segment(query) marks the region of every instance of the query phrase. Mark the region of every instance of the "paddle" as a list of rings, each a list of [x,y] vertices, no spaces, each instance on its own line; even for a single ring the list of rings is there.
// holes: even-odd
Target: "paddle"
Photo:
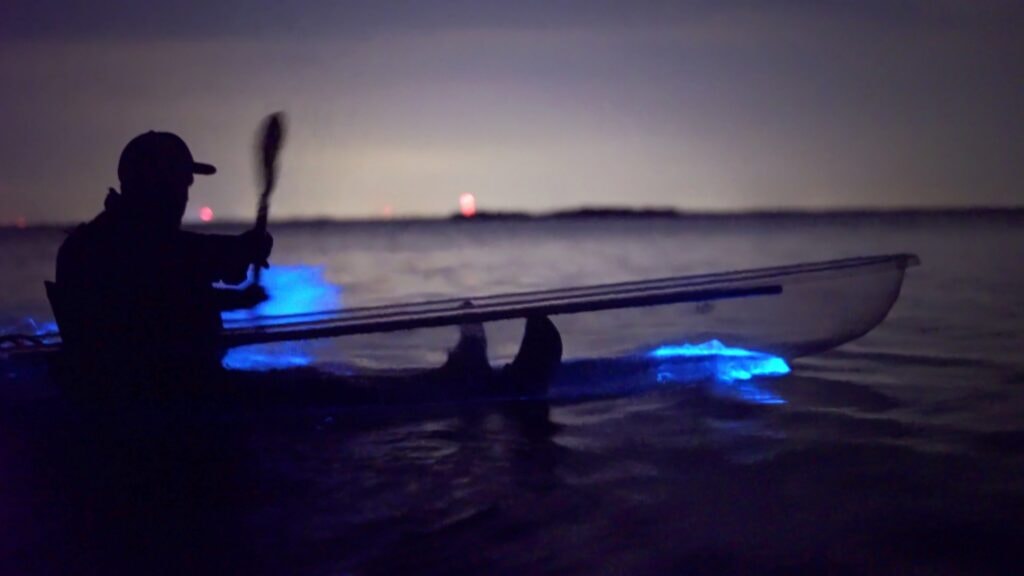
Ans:
[[[277,112],[268,116],[263,123],[257,149],[260,165],[260,175],[262,187],[256,221],[253,230],[260,235],[266,232],[269,212],[269,200],[277,179],[277,159],[283,144],[284,134],[284,120],[282,112]],[[261,268],[257,265],[254,271],[254,285],[259,285]]]

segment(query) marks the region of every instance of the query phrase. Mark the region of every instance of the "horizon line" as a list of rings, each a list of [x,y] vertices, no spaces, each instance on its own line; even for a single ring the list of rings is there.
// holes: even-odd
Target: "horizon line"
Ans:
[[[503,210],[481,210],[470,218],[455,212],[445,215],[348,216],[298,216],[269,219],[272,224],[291,226],[306,224],[380,223],[513,220],[628,218],[679,218],[812,217],[968,215],[992,214],[1024,215],[1024,204],[1017,205],[913,206],[879,207],[807,208],[772,208],[709,210],[690,210],[667,207],[638,207],[586,206],[575,208],[541,211]],[[75,227],[84,221],[44,221],[22,225],[15,222],[0,222],[0,230],[19,230]],[[225,219],[212,222],[185,221],[182,226],[199,228],[225,226],[244,226],[252,222],[242,219]]]

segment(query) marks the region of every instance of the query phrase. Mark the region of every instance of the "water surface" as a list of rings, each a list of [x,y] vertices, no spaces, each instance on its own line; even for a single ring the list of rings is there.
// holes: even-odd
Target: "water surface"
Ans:
[[[311,271],[331,289],[310,297],[349,306],[745,268],[877,253],[916,252],[925,264],[908,272],[902,295],[886,321],[868,336],[830,352],[793,361],[790,375],[753,382],[782,401],[767,403],[714,379],[622,387],[609,384],[614,363],[572,373],[574,394],[547,401],[326,405],[313,408],[226,412],[207,407],[118,406],[82,411],[49,394],[40,374],[7,374],[0,419],[0,569],[3,573],[228,572],[327,574],[490,574],[838,573],[1005,574],[1021,564],[1024,455],[1024,221],[1018,216],[991,216],[593,220],[517,222],[421,222],[277,227],[274,264],[284,270]],[[49,317],[40,282],[51,277],[60,230],[0,231],[0,327],[24,331]],[[294,350],[296,356],[375,368],[441,362],[456,333],[445,332],[310,344]],[[601,348],[628,338],[616,321],[597,321],[590,339],[566,340],[573,357],[600,356]],[[518,337],[513,327],[489,327],[499,363]]]

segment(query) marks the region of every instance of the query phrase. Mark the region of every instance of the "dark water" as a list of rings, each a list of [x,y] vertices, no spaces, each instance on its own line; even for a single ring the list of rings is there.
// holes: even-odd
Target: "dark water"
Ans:
[[[1024,217],[991,215],[954,217],[438,223],[294,227],[277,229],[276,265],[321,267],[316,273],[336,289],[309,296],[349,306],[413,298],[482,293],[749,267],[876,253],[917,252],[925,264],[909,271],[901,297],[887,320],[868,336],[831,352],[794,361],[792,374],[755,383],[783,401],[766,404],[708,381],[632,388],[608,395],[584,393],[604,386],[605,371],[575,373],[576,397],[524,402],[467,401],[350,404],[226,411],[202,404],[77,407],[54,393],[43,373],[5,374],[0,426],[0,573],[536,574],[879,573],[922,574],[1013,574],[1022,564],[1024,496]],[[25,330],[48,315],[40,283],[50,277],[59,231],[0,231],[0,319],[7,330]],[[290,351],[303,361],[331,359],[375,368],[438,363],[455,336],[437,333],[315,345]],[[626,337],[620,324],[609,320],[566,348],[580,358]]]

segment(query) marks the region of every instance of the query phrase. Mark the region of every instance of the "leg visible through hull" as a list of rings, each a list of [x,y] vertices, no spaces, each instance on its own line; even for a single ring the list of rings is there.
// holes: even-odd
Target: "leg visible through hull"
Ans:
[[[563,350],[561,337],[555,325],[545,316],[527,317],[524,334],[518,353],[512,362],[495,371],[488,362],[486,333],[482,324],[468,324],[460,327],[460,338],[456,345],[449,353],[446,363],[437,371],[451,381],[486,387],[483,393],[508,394],[519,396],[543,395],[547,390],[551,379],[561,362]]]

